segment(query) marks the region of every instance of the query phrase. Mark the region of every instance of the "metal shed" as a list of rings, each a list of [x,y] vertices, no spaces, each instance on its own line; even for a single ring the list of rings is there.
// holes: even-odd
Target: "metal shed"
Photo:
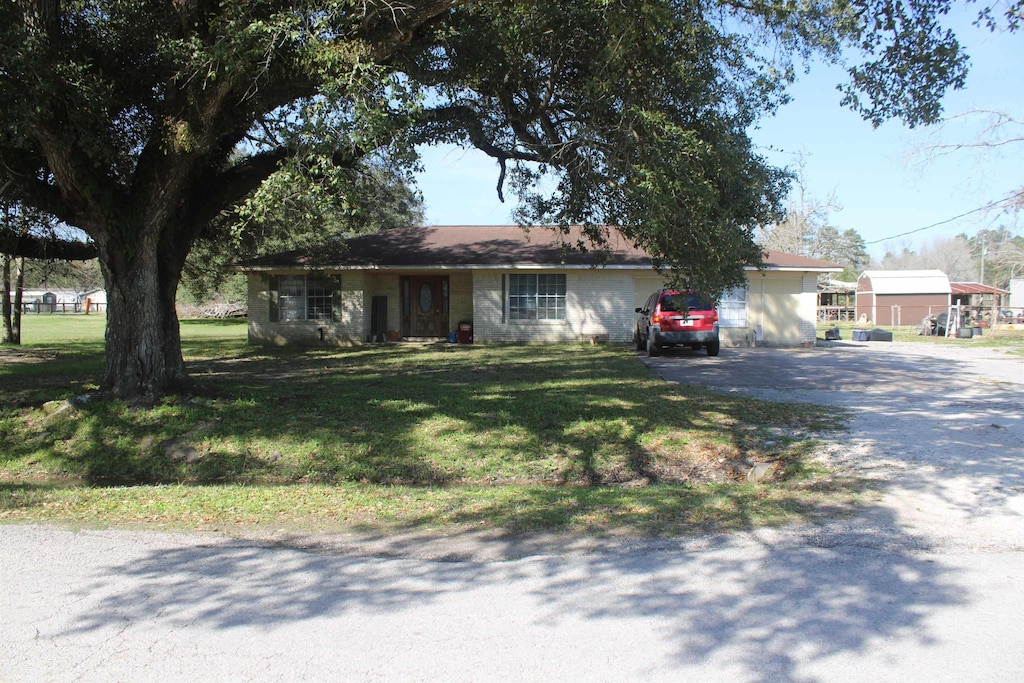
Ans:
[[[927,316],[935,315],[948,311],[951,301],[951,286],[947,275],[939,270],[870,270],[862,273],[858,278],[856,300],[856,316],[858,321],[868,321],[880,326],[917,325]]]

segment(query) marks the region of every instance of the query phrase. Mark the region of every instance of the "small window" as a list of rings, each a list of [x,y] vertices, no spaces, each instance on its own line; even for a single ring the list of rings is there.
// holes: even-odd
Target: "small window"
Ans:
[[[748,311],[747,307],[748,291],[747,287],[736,287],[726,290],[723,294],[718,306],[719,320],[720,326],[724,328],[748,328]]]
[[[509,276],[508,301],[509,320],[566,320],[566,276],[562,274],[514,274]]]

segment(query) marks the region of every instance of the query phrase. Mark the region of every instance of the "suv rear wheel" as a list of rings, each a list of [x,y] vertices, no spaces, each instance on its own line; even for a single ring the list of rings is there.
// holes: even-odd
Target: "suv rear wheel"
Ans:
[[[634,341],[635,347],[637,351],[643,351],[645,348],[645,346],[642,335],[640,333],[639,328],[637,328],[634,333]]]
[[[706,345],[706,348],[708,356],[718,356],[720,349],[720,344],[719,340]]]
[[[654,340],[654,336],[649,329],[646,344],[646,348],[648,356],[653,357],[659,356],[661,351],[660,347],[658,345]]]

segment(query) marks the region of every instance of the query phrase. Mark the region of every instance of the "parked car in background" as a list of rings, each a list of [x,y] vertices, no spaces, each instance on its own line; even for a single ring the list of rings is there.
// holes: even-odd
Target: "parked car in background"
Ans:
[[[649,356],[657,356],[664,347],[687,346],[695,350],[705,348],[709,356],[718,356],[720,349],[718,312],[711,297],[696,292],[667,289],[661,289],[650,295],[643,307],[635,309],[637,315],[634,333],[634,342],[637,350],[646,350]]]

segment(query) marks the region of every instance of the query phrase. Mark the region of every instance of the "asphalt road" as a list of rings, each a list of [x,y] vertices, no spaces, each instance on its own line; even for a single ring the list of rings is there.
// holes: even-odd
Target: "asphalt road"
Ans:
[[[821,525],[743,534],[601,545],[550,538],[516,542],[486,537],[370,539],[300,548],[211,536],[0,526],[0,681],[209,680],[483,681],[492,680],[682,681],[1024,681],[1024,423],[1024,362],[971,347],[923,352],[908,345],[851,345],[798,351],[724,349],[718,359],[685,352],[645,361],[667,378],[774,398],[850,408],[855,412],[849,433],[826,453],[836,464],[877,479],[883,493],[859,514]]]

